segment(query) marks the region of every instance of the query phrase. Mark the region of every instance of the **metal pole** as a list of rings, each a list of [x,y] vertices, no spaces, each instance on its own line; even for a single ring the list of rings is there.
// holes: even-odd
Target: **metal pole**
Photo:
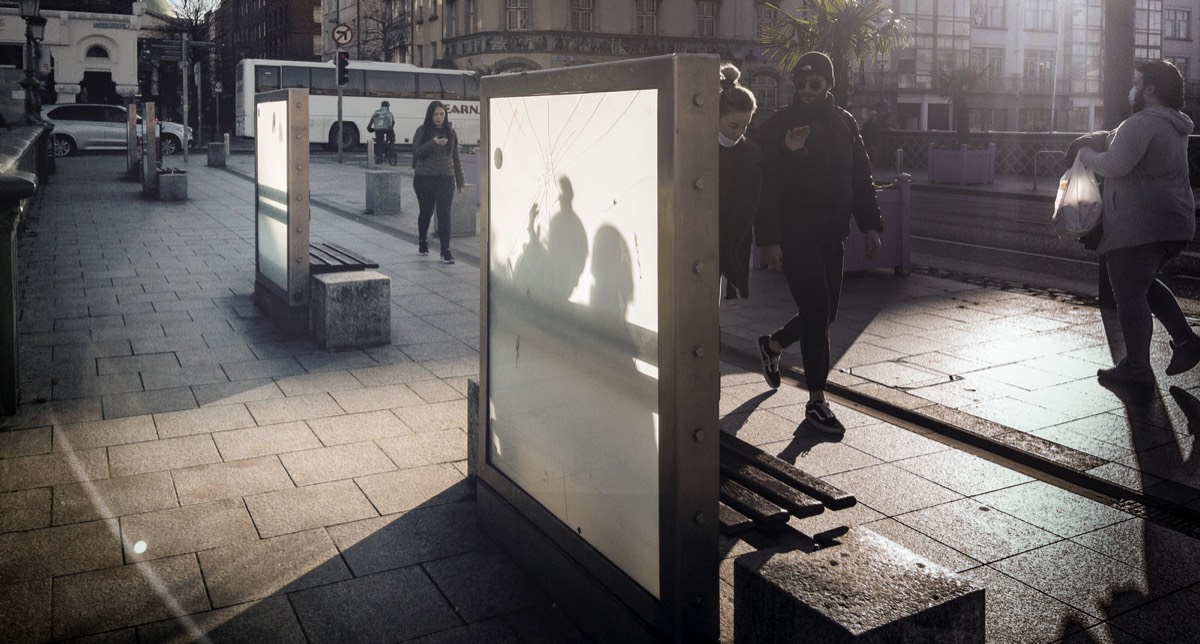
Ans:
[[[337,121],[338,125],[337,132],[337,144],[338,164],[343,163],[343,87],[339,82],[337,85]],[[336,52],[340,53],[342,47],[338,47]],[[335,61],[337,56],[335,52]]]
[[[194,73],[194,77],[197,87],[197,116],[198,120],[197,137],[197,141],[199,145],[204,145],[205,141],[203,122],[203,94],[201,78],[202,74],[202,64],[198,61],[193,63]]]
[[[187,133],[189,121],[189,73],[190,69],[189,62],[189,56],[188,37],[187,33],[182,33],[182,47],[181,78],[183,87],[182,91],[183,101],[182,112],[184,132],[182,144],[183,150],[183,159],[186,164],[189,160],[188,155],[188,150]]]

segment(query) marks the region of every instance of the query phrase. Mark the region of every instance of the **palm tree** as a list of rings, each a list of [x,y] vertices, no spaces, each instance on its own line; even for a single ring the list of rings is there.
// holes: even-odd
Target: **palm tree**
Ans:
[[[763,30],[759,41],[766,47],[769,59],[777,62],[783,72],[790,73],[801,56],[808,51],[821,51],[830,56],[838,83],[833,91],[837,103],[843,106],[847,104],[850,91],[850,71],[866,58],[879,58],[912,44],[913,39],[909,31],[909,22],[906,18],[894,16],[891,8],[892,0],[804,0],[800,8],[790,15],[775,5],[768,4],[779,16],[778,20]]]
[[[949,98],[959,146],[965,144],[969,134],[969,112],[968,97],[978,82],[986,77],[988,72],[988,66],[969,66],[944,69],[939,69],[936,73],[934,79],[934,87],[940,95]]]

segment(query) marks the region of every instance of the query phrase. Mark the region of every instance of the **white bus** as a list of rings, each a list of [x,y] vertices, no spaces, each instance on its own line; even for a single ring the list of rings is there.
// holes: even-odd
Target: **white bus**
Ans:
[[[394,128],[398,145],[410,143],[414,132],[422,123],[430,101],[439,100],[447,105],[448,115],[463,146],[478,147],[480,137],[478,80],[471,71],[423,68],[408,64],[352,61],[349,66],[349,83],[343,87],[343,149],[350,149],[365,142],[369,136],[366,129],[371,114],[379,108],[382,100],[388,100],[396,122]],[[337,143],[337,93],[335,62],[314,62],[258,59],[242,59],[236,69],[236,136],[253,137],[255,124],[255,93],[292,88],[305,88],[309,90],[310,143],[324,142],[334,149]]]

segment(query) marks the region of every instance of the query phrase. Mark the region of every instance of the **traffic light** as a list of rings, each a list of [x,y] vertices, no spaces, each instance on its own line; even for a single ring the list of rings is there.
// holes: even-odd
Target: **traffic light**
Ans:
[[[337,85],[347,85],[349,78],[348,64],[350,60],[349,52],[340,50],[336,52],[337,75]]]

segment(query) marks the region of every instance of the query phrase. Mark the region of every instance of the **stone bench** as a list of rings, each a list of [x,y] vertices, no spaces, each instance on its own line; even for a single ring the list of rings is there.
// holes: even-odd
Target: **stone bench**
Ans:
[[[403,176],[398,170],[367,170],[365,177],[366,204],[365,209],[366,214],[394,214],[401,212],[401,191]]]
[[[226,145],[222,142],[210,142],[207,146],[207,167],[213,167],[222,168],[226,167],[227,163]]]
[[[379,265],[335,243],[309,243],[310,280],[309,327],[311,336],[323,348],[332,350],[388,344],[391,340],[390,311],[390,278],[372,269],[377,269]]]
[[[969,583],[962,577],[869,530],[857,527],[841,538],[837,544],[813,550],[759,551],[737,557],[734,566],[734,641],[739,644],[807,641],[827,644],[888,642],[982,644],[985,640],[985,590]]]
[[[162,201],[186,201],[188,197],[187,171],[171,168],[159,168],[157,179],[157,200]]]

